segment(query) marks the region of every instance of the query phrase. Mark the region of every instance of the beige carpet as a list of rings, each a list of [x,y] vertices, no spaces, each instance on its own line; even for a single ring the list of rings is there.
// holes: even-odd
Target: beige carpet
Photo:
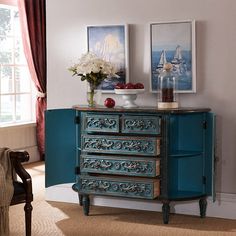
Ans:
[[[169,235],[178,236],[203,236],[226,236],[236,235],[236,220],[228,220],[213,218],[209,218],[201,219],[195,216],[176,215],[172,214],[168,225],[163,225],[161,213],[142,211],[92,206],[88,217],[84,216],[82,209],[78,204],[74,204],[53,202],[46,202],[44,199],[44,162],[30,164],[26,166],[33,179],[33,188],[34,194],[33,211],[32,236],[58,236],[62,235],[71,236],[154,236],[165,236]],[[10,206],[10,226],[11,236],[23,236],[25,231],[24,224],[24,216],[23,205]]]

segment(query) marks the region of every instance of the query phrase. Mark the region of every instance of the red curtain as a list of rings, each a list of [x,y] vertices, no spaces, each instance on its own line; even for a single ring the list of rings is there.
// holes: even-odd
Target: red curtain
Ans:
[[[38,91],[36,110],[37,136],[38,147],[40,155],[41,160],[44,160],[45,150],[44,148],[45,138],[44,111],[46,110],[46,4],[45,0],[18,0],[18,5],[23,38],[24,49],[32,78]]]

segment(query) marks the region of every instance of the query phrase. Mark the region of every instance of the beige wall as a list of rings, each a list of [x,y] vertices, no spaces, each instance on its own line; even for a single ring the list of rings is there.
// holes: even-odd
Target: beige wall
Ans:
[[[150,58],[149,33],[149,23],[164,21],[195,19],[197,23],[196,27],[197,43],[197,94],[182,94],[180,98],[182,106],[203,106],[210,107],[217,115],[217,156],[219,160],[217,168],[217,192],[236,193],[236,187],[235,183],[236,175],[236,80],[235,72],[236,68],[236,0],[230,0],[137,0],[59,0],[47,0],[47,37],[48,59],[48,109],[70,107],[75,104],[86,103],[85,97],[86,85],[70,75],[67,69],[87,49],[86,32],[86,25],[92,25],[121,24],[126,23],[130,25],[130,45],[129,49],[130,61],[130,82],[143,82],[146,88],[149,88]],[[147,92],[138,100],[139,104],[156,106],[156,96]],[[117,104],[122,104],[120,100],[113,95],[117,100]]]

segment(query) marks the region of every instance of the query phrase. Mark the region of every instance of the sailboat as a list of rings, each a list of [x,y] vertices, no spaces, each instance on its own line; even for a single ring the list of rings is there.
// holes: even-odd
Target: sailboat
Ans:
[[[172,61],[171,62],[172,66],[173,64],[173,73],[174,73],[179,76],[181,75],[185,75],[187,71],[187,67],[186,62],[182,56],[181,46],[179,44],[176,48],[174,57]]]
[[[155,70],[160,71],[158,70],[163,69],[164,64],[167,63],[166,57],[166,53],[165,50],[162,50],[160,57],[159,64],[158,62],[157,69]]]
[[[170,62],[173,64],[179,64],[184,62],[183,58],[182,57],[181,47],[179,44],[176,48],[174,57],[172,61]]]

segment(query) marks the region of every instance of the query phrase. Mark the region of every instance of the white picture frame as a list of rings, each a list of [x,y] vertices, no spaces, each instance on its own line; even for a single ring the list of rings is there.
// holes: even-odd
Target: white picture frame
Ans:
[[[178,78],[178,93],[196,93],[196,49],[195,26],[195,20],[185,20],[181,21],[162,22],[156,23],[150,23],[150,50],[151,62],[150,85],[150,92],[154,93],[157,92],[158,84],[158,77],[164,63],[168,62],[172,64],[175,74]]]
[[[98,56],[114,64],[118,69],[117,75],[119,75],[119,78],[114,78],[116,77],[106,79],[103,81],[99,89],[101,89],[102,93],[114,93],[114,88],[117,83],[125,83],[129,82],[129,45],[128,28],[128,24],[122,24],[120,25],[103,25],[87,26],[87,37],[88,51],[95,53]]]

